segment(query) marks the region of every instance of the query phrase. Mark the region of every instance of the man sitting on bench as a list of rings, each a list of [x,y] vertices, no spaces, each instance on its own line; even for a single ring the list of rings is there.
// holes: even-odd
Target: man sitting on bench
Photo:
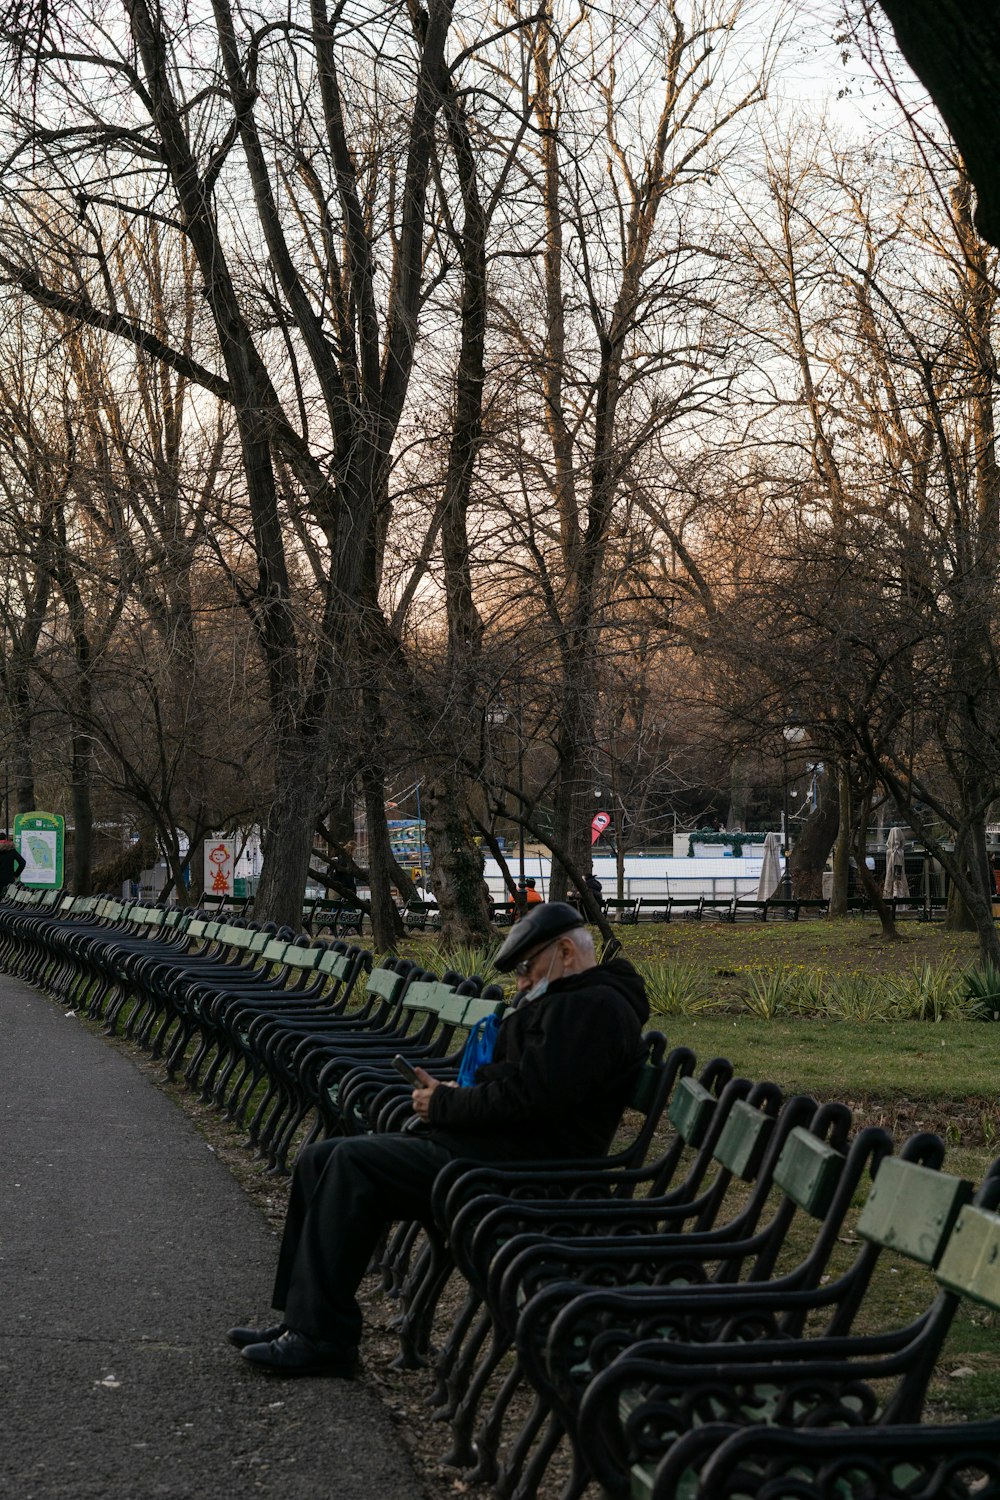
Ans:
[[[479,1069],[472,1087],[444,1086],[420,1068],[413,1093],[414,1129],[395,1134],[335,1138],[304,1148],[296,1163],[272,1298],[284,1319],[271,1328],[233,1328],[227,1336],[252,1366],[275,1374],[354,1376],[363,1318],[355,1295],[385,1226],[397,1220],[429,1221],[432,1186],[439,1171],[454,1158],[506,1161],[598,1156],[608,1151],[642,1060],[641,1028],[649,1013],[642,979],[625,958],[597,966],[592,938],[575,908],[556,902],[540,904],[512,928],[496,960],[497,969],[516,973],[518,995],[501,1023],[493,1061]]]

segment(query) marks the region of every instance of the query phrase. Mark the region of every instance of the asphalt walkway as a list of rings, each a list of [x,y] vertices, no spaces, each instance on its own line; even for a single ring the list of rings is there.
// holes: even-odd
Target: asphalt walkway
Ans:
[[[328,1380],[280,1381],[253,1373],[223,1340],[227,1325],[265,1317],[277,1238],[183,1113],[124,1057],[47,998],[0,974],[0,1494],[26,1500],[177,1500],[255,1496],[286,1500],[380,1500],[416,1500],[423,1492],[376,1393],[363,1384]]]

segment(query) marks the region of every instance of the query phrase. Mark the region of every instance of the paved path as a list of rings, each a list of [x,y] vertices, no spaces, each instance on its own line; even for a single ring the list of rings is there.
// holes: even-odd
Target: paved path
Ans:
[[[277,1238],[185,1116],[123,1057],[49,999],[0,974],[0,1495],[27,1500],[186,1500],[257,1496],[285,1500],[417,1500],[422,1491],[376,1394],[364,1385],[325,1380],[290,1382],[255,1375],[223,1341],[225,1327],[266,1313]]]

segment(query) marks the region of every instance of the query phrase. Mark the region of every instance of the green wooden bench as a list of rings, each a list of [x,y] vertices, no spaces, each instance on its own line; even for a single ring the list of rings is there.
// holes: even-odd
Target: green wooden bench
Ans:
[[[717,1495],[700,1474],[721,1442],[742,1428],[851,1426],[863,1428],[914,1421],[919,1417],[928,1383],[961,1297],[969,1294],[974,1265],[984,1267],[975,1284],[1000,1300],[996,1266],[1000,1245],[992,1206],[1000,1195],[995,1166],[971,1209],[972,1185],[966,1181],[901,1158],[884,1158],[858,1221],[857,1232],[866,1245],[857,1258],[867,1269],[845,1302],[830,1299],[835,1311],[826,1329],[809,1338],[747,1337],[729,1344],[640,1341],[620,1354],[590,1385],[581,1404],[579,1437],[591,1468],[609,1494],[659,1500],[666,1496]],[[851,1332],[877,1269],[880,1282],[892,1278],[892,1263],[902,1256],[935,1272],[940,1290],[933,1303],[911,1322],[862,1335]],[[771,1306],[771,1290],[761,1287],[763,1308]]]
[[[798,1500],[899,1500],[979,1500],[1000,1495],[1000,1420],[941,1425],[898,1420],[890,1402],[880,1408],[870,1424],[800,1428],[754,1425],[740,1431],[718,1423],[682,1437],[639,1493],[663,1500],[732,1500],[761,1492],[780,1497],[784,1489]],[[941,1293],[929,1316],[939,1334],[941,1305],[947,1317],[963,1298],[993,1314],[1000,1311],[1000,1214],[980,1203],[964,1205],[933,1270]],[[879,1226],[888,1243],[890,1226],[897,1215],[903,1220],[902,1238],[910,1251],[915,1245],[913,1205],[897,1200]],[[899,1252],[899,1238],[892,1236],[893,1249]],[[941,1210],[950,1216],[950,1206],[941,1202]]]

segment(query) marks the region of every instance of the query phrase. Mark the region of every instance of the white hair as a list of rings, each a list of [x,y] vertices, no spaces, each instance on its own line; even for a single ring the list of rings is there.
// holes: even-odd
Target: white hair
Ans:
[[[596,961],[596,956],[594,942],[592,935],[586,927],[581,926],[571,929],[562,935],[570,940],[573,944],[581,958],[588,961]]]

